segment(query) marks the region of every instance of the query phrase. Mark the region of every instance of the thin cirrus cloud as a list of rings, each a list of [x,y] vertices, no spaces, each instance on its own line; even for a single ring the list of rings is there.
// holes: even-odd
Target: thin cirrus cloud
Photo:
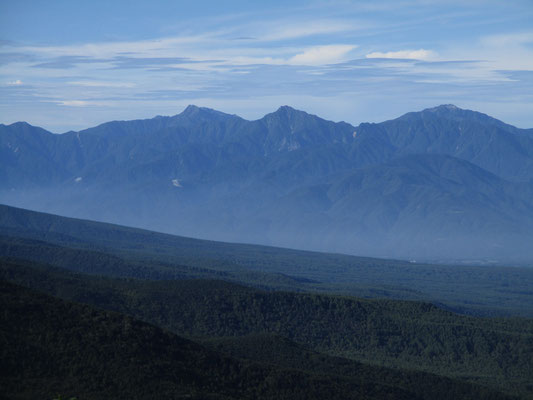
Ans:
[[[134,83],[126,82],[114,82],[94,81],[68,81],[67,84],[75,86],[89,87],[112,88],[132,88],[136,86]]]
[[[271,24],[262,27],[262,33],[258,32],[256,35],[256,40],[261,41],[279,41],[291,39],[302,38],[311,36],[337,34],[363,28],[360,24],[357,25],[350,21],[334,20],[316,20],[314,21],[309,21],[297,22],[291,21],[283,23]]]
[[[366,55],[366,58],[374,58],[397,59],[405,59],[428,60],[435,59],[437,54],[433,51],[424,49],[419,49],[417,50],[403,50],[399,51],[379,52],[373,52]]]
[[[315,65],[320,65],[338,63],[346,60],[349,53],[357,47],[356,45],[328,45],[326,46],[321,46],[313,47],[295,55],[288,60],[288,64]]]
[[[490,35],[482,38],[482,43],[487,45],[498,46],[507,46],[524,45],[533,43],[533,32],[517,32],[515,33],[509,33]]]
[[[55,101],[55,103],[56,103],[63,106],[78,107],[84,107],[91,104],[90,102],[81,100],[64,100],[60,101]]]
[[[32,64],[34,68],[68,69],[73,68],[80,64],[97,64],[108,63],[115,69],[145,68],[157,66],[181,66],[188,65],[190,69],[205,69],[200,66],[191,66],[191,64],[233,64],[237,65],[248,64],[288,64],[317,65],[345,61],[347,55],[358,46],[354,44],[330,44],[317,46],[279,47],[262,48],[253,46],[236,48],[225,47],[222,49],[215,47],[211,41],[197,41],[194,46],[186,45],[178,38],[147,42],[143,41],[136,44],[132,42],[111,44],[107,43],[98,43],[82,45],[77,47],[73,46],[40,48],[36,53],[48,60]],[[22,48],[21,51],[35,52],[35,48]],[[133,47],[137,52],[129,52]]]
[[[43,57],[77,57],[87,59],[93,58],[107,59],[125,54],[134,55],[141,55],[145,57],[163,57],[167,56],[171,57],[175,56],[175,52],[184,46],[191,46],[214,39],[208,35],[197,35],[195,36],[189,36],[167,37],[149,40],[127,41],[102,42],[88,43],[77,45],[35,46],[22,46],[14,48],[20,52],[32,54]]]
[[[112,102],[106,101],[101,101],[81,100],[54,100],[49,102],[54,103],[60,105],[60,106],[75,107],[83,108],[88,107],[106,107],[112,105]]]

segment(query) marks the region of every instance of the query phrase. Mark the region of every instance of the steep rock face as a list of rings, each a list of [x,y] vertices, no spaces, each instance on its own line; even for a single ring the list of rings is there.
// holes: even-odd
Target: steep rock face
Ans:
[[[82,131],[56,135],[24,123],[0,127],[0,202],[67,215],[96,219],[202,237],[351,252],[369,252],[373,255],[411,256],[421,242],[428,243],[426,255],[441,242],[457,243],[454,237],[460,234],[465,253],[474,240],[480,251],[487,241],[506,248],[505,254],[514,253],[508,248],[517,236],[527,241],[533,236],[533,138],[529,130],[518,129],[481,113],[446,105],[404,115],[378,124],[364,124],[354,127],[344,122],[336,123],[284,106],[254,122],[206,108],[190,106],[176,116],[133,121],[113,121]]]

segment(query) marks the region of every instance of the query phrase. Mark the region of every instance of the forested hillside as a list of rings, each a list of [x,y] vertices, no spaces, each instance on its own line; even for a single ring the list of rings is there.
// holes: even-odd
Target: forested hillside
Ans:
[[[455,378],[461,378],[515,394],[532,395],[531,377],[533,354],[533,321],[524,319],[485,319],[462,316],[445,311],[426,303],[379,300],[364,300],[349,297],[262,291],[220,281],[206,280],[154,281],[130,280],[90,277],[44,266],[36,267],[14,262],[4,261],[1,268],[2,278],[70,300],[91,304],[100,308],[121,312],[192,338],[229,337],[265,334],[280,335],[317,351],[378,365],[410,370],[426,371]]]
[[[91,221],[67,218],[0,205],[0,247],[2,255],[46,263],[81,272],[116,276],[155,279],[212,278],[244,283],[263,288],[291,290],[306,290],[356,295],[360,297],[380,297],[429,301],[458,312],[480,315],[512,315],[533,316],[533,269],[502,266],[438,265],[294,250],[290,249],[199,240]]]
[[[80,400],[109,398],[124,399],[157,399],[162,398],[189,399],[373,399],[445,399],[457,396],[466,399],[504,399],[508,397],[480,387],[426,374],[401,373],[363,366],[346,360],[330,359],[346,370],[344,374],[332,371],[317,370],[309,363],[294,367],[281,368],[270,363],[255,363],[232,358],[158,328],[123,315],[64,301],[1,281],[0,302],[2,308],[0,332],[3,343],[0,353],[2,395],[10,399],[53,399],[61,395],[65,398],[75,397]],[[349,368],[354,372],[366,370],[368,376],[350,375]],[[372,377],[369,372],[378,373]]]

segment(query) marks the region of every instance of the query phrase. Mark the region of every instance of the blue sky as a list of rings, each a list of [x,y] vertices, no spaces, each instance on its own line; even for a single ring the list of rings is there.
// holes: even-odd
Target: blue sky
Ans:
[[[86,128],[108,120],[148,118],[158,115],[175,115],[189,104],[209,107],[251,119],[259,118],[285,104],[337,121],[342,120],[355,124],[394,118],[406,112],[449,103],[483,112],[520,127],[533,127],[533,0],[456,0],[314,1],[107,1],[3,0],[0,4],[0,123],[24,120],[58,133]]]

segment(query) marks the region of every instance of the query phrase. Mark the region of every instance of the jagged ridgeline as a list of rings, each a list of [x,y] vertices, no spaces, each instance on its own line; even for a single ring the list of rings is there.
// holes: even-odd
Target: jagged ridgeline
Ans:
[[[176,116],[133,121],[115,121],[82,131],[56,135],[25,123],[0,126],[0,202],[27,208],[198,237],[386,257],[396,257],[420,260],[468,260],[525,263],[532,261],[533,221],[533,130],[519,129],[480,113],[446,105],[412,113],[378,124],[363,123],[356,127],[343,122],[335,123],[286,106],[254,122],[213,110],[191,106]]]

